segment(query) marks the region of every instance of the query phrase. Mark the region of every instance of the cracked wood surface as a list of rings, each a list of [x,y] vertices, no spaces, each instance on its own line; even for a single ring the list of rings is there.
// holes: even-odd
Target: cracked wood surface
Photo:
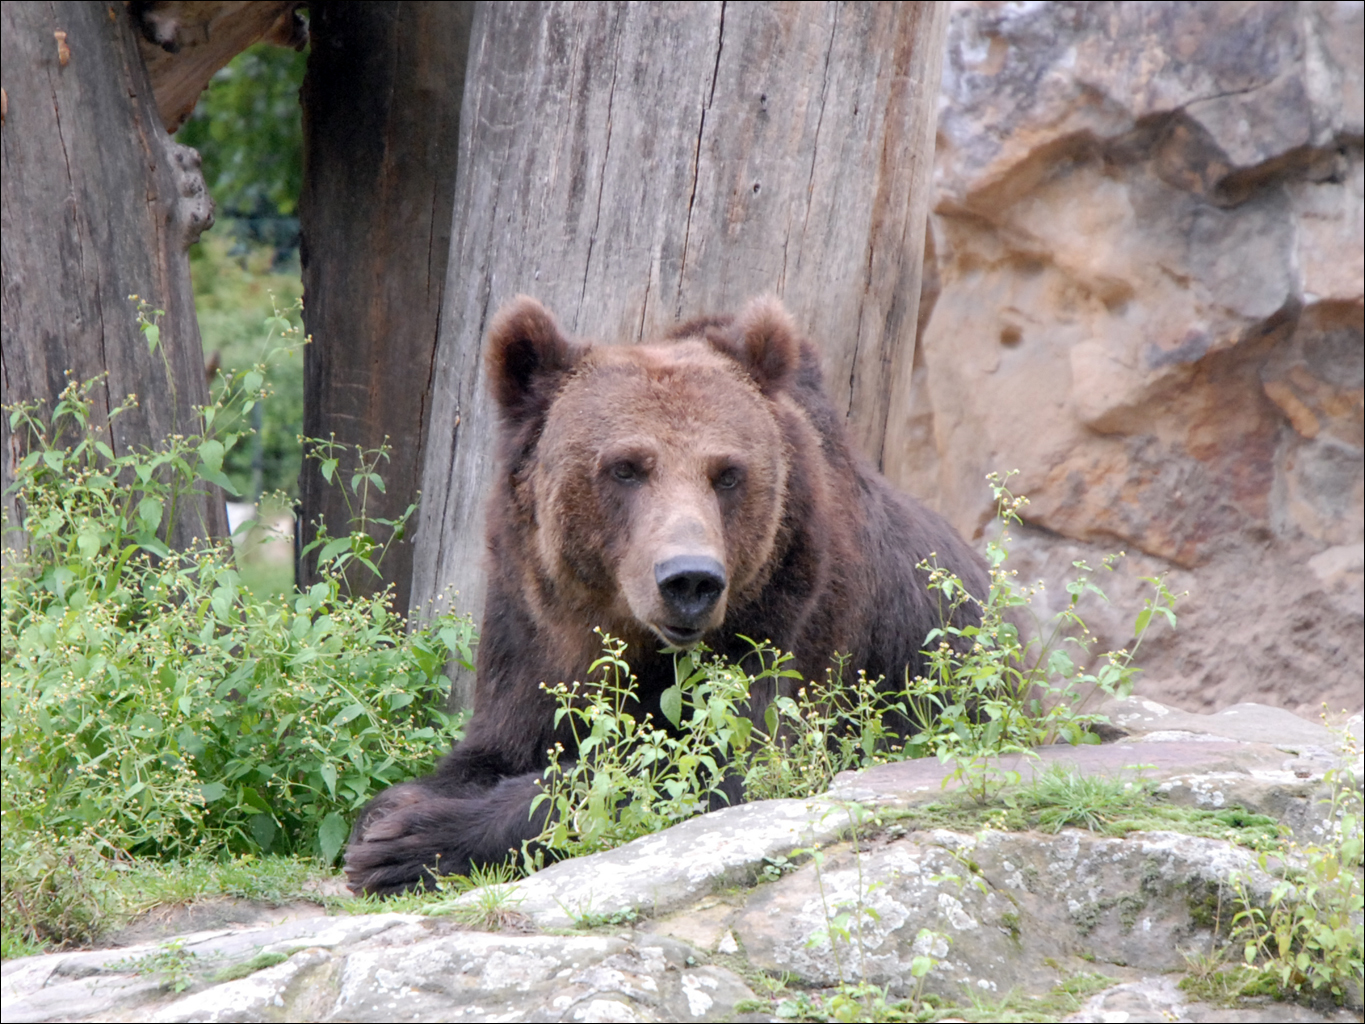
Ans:
[[[175,143],[164,131],[123,4],[6,2],[0,10],[4,80],[2,253],[3,403],[42,399],[51,405],[70,377],[82,381],[108,373],[94,395],[97,424],[130,393],[137,393],[140,405],[116,419],[108,441],[116,453],[154,444],[172,432],[191,434],[201,429],[195,408],[208,402],[204,363],[185,251],[212,219],[195,152]],[[220,492],[188,503],[171,538],[180,547],[196,536],[226,535],[227,521]],[[136,321],[133,293],[162,310],[160,351],[151,354]],[[11,435],[7,416],[0,417],[6,507],[17,522],[17,509],[8,489],[24,443]]]
[[[495,412],[481,382],[483,333],[496,308],[519,292],[534,295],[553,310],[570,333],[613,343],[634,343],[699,314],[734,310],[755,293],[776,293],[823,353],[829,386],[865,453],[880,463],[886,429],[907,413],[946,12],[941,4],[574,4],[481,5],[474,18],[463,112],[450,265],[441,318],[411,605],[417,615],[456,589],[455,607],[479,617],[482,603],[483,505],[491,477]]]

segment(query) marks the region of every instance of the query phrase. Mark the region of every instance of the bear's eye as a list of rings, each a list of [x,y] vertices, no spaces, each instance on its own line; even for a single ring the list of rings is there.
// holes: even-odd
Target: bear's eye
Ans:
[[[714,485],[717,490],[730,490],[735,488],[742,480],[742,471],[736,467],[727,467],[718,474],[714,481]]]
[[[633,462],[623,460],[612,465],[610,471],[613,478],[618,481],[628,483],[639,482],[643,477],[643,469]]]

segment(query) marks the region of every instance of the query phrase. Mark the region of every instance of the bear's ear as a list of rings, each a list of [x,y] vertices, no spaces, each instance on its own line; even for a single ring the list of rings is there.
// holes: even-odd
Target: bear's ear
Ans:
[[[563,377],[572,371],[586,349],[566,339],[552,315],[535,299],[522,295],[514,298],[496,314],[489,331],[486,353],[488,375],[493,396],[509,420],[521,420],[543,412],[558,389]]]
[[[714,346],[740,363],[753,378],[766,396],[778,392],[796,369],[800,356],[800,344],[794,324],[780,301],[771,295],[750,300],[732,321],[726,331],[707,333]]]

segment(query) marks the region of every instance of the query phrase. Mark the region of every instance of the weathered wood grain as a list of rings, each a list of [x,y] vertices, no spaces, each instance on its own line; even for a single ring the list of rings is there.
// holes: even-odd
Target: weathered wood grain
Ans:
[[[484,499],[490,481],[494,412],[480,382],[483,334],[497,307],[521,291],[542,299],[572,332],[613,342],[632,343],[695,314],[733,309],[754,293],[776,292],[823,350],[832,390],[866,451],[877,461],[888,419],[901,413],[909,388],[945,13],[941,4],[699,3],[622,4],[504,3],[480,5],[475,16],[461,134],[449,276],[442,313],[412,597],[414,613],[451,598],[460,610],[480,614]]]
[[[312,45],[303,91],[306,174],[300,208],[306,328],[313,340],[305,350],[304,435],[372,449],[386,442],[392,447],[390,462],[380,466],[388,491],[371,495],[368,516],[394,519],[416,498],[421,470],[427,406],[449,249],[460,106],[473,3],[397,3],[350,0],[312,4]],[[316,462],[306,459],[300,475],[302,540],[312,541],[320,517],[334,537],[349,531],[349,507],[339,486],[326,486]],[[380,581],[362,567],[350,582],[367,593],[393,582],[397,608],[406,611],[412,570],[412,543],[402,540],[389,551]],[[301,582],[312,583],[316,563],[311,558],[299,564]]]
[[[97,391],[96,423],[104,431],[108,410],[132,392],[139,396],[139,407],[115,419],[108,441],[116,452],[155,444],[169,434],[199,431],[197,407],[208,401],[204,365],[186,255],[187,247],[212,220],[212,204],[204,189],[196,152],[175,143],[164,131],[123,4],[7,2],[0,9],[0,38],[6,106],[3,126],[0,229],[0,321],[3,325],[3,402],[56,399],[69,375],[81,381],[107,374]],[[171,538],[174,543],[227,532],[222,496],[216,492],[186,506]],[[162,310],[160,352],[151,353],[136,323],[132,293]],[[24,446],[3,416],[3,486],[8,489]],[[7,491],[6,506],[15,517],[20,513]],[[54,33],[65,32],[63,54]]]

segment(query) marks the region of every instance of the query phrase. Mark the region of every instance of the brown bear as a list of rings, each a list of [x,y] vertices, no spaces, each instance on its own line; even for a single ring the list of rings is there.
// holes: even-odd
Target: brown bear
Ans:
[[[766,639],[791,655],[804,678],[821,678],[836,651],[848,656],[845,671],[898,680],[921,671],[925,635],[945,621],[942,602],[916,564],[933,555],[979,597],[989,588],[984,563],[941,517],[895,490],[855,451],[823,387],[816,350],[800,338],[776,299],[755,299],[736,316],[695,320],[655,345],[605,346],[571,342],[540,303],[521,296],[499,312],[486,346],[488,378],[501,415],[499,469],[488,509],[487,601],[478,654],[475,708],[465,736],[431,776],[387,789],[361,812],[346,854],[346,871],[356,892],[388,893],[426,884],[434,873],[466,873],[473,865],[499,861],[541,830],[529,810],[553,743],[574,754],[572,734],[554,726],[554,703],[540,684],[584,679],[602,647],[594,626],[627,642],[640,708],[661,723],[660,694],[674,683],[673,650],[704,642],[717,653],[738,660],[754,654],[745,638]],[[759,722],[773,694],[751,694],[749,713]]]

